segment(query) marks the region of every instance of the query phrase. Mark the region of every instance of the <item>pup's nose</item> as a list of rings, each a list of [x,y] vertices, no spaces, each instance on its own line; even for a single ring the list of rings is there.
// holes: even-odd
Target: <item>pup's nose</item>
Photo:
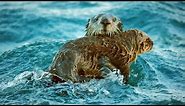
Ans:
[[[101,24],[106,25],[111,24],[109,20],[107,18],[103,18],[101,21]]]
[[[148,37],[147,42],[148,42],[152,45],[153,45],[153,41],[149,38]]]
[[[150,50],[153,48],[153,41],[149,38],[147,39],[146,39],[150,46],[151,47]]]

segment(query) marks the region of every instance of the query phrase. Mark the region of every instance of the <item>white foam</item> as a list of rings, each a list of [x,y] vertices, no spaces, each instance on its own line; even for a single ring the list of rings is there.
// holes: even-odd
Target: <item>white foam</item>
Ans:
[[[41,80],[43,78],[48,78],[50,75],[50,73],[42,71],[35,72],[33,71],[25,71],[21,73],[16,76],[12,81],[5,83],[1,83],[2,86],[1,87],[2,90],[10,87],[13,87],[22,83],[25,84],[30,81],[36,80],[34,81],[39,80]]]

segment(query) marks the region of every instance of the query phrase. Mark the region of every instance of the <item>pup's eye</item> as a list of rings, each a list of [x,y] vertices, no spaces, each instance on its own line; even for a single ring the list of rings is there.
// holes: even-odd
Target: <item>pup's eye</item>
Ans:
[[[113,17],[112,21],[115,22],[117,20],[116,17]]]
[[[143,41],[140,45],[141,45],[142,48],[144,45]]]

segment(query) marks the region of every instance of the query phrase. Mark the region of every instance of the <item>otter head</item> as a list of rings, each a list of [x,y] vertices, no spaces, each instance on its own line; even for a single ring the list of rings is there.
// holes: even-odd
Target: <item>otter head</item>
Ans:
[[[137,35],[138,45],[139,43],[138,48],[138,54],[140,54],[151,50],[153,46],[153,42],[146,33],[138,30],[138,35],[137,33],[138,37]]]
[[[121,20],[117,17],[110,14],[99,14],[89,19],[87,24],[86,27],[86,36],[94,36],[99,35],[110,36],[116,34],[120,34],[122,31],[122,24]]]

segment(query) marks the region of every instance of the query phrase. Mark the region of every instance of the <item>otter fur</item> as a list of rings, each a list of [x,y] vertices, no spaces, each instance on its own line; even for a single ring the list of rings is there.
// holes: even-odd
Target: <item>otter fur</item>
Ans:
[[[135,29],[132,30],[130,30],[124,31],[117,35],[111,36],[104,36],[104,34],[99,34],[96,36],[87,36],[73,40],[70,41],[63,45],[61,49],[59,51],[54,58],[51,66],[50,67],[49,71],[52,75],[52,80],[55,82],[64,82],[69,80],[73,82],[81,82],[88,81],[93,78],[100,79],[105,77],[105,76],[101,70],[102,66],[102,64],[101,59],[106,60],[108,57],[107,62],[111,64],[108,66],[112,66],[120,70],[120,72],[124,77],[123,82],[127,84],[129,78],[130,64],[136,59],[137,55],[138,55],[151,50],[153,46],[153,42],[149,37],[147,34],[142,31]]]

